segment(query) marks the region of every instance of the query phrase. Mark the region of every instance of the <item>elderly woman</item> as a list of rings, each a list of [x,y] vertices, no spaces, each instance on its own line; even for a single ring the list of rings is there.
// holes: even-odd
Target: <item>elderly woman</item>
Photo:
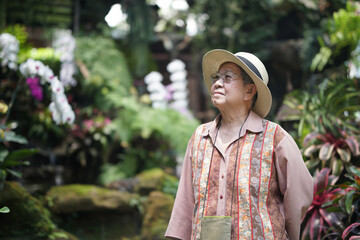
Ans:
[[[213,105],[219,109],[220,115],[213,121],[199,126],[194,133],[189,142],[184,161],[180,182],[171,217],[165,236],[171,239],[278,239],[299,239],[301,219],[312,201],[313,195],[313,185],[312,178],[305,165],[298,147],[290,135],[277,124],[264,119],[271,107],[272,99],[271,94],[267,86],[268,80],[268,75],[264,65],[257,57],[252,54],[244,52],[233,53],[223,50],[212,50],[203,57],[203,73],[205,83],[210,93]]]

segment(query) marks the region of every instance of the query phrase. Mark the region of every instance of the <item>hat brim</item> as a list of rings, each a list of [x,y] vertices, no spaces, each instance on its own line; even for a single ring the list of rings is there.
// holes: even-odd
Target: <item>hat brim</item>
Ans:
[[[211,85],[212,87],[211,76],[212,74],[217,72],[222,64],[226,62],[231,62],[236,64],[246,71],[256,85],[258,96],[255,104],[253,108],[253,111],[263,118],[267,116],[271,108],[272,100],[272,96],[270,91],[266,84],[240,59],[234,54],[228,51],[220,49],[215,49],[205,54],[202,61],[203,73],[203,77],[208,91],[211,95]]]

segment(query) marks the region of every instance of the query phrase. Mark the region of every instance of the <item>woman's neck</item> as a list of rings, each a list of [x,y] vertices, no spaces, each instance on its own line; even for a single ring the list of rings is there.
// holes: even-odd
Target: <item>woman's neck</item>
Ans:
[[[221,113],[221,128],[223,128],[225,130],[233,130],[240,129],[241,125],[242,126],[246,119],[250,111],[251,110],[245,110],[241,111],[241,110],[236,112],[234,111],[228,112],[224,111],[220,111]]]
[[[219,132],[219,136],[218,136],[220,144],[222,145],[222,150],[227,149],[230,143],[234,141],[240,136],[240,132],[242,127],[246,120],[250,112],[249,111],[245,113],[237,115],[233,114],[229,115],[222,112],[221,115],[221,120]]]

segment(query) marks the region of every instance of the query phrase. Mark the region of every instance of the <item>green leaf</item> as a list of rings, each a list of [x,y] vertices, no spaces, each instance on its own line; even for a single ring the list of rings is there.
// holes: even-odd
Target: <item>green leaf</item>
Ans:
[[[359,144],[357,140],[354,136],[352,136],[348,137],[345,141],[345,142],[348,146],[351,151],[351,152],[354,156],[358,156],[359,154]]]
[[[0,151],[0,163],[2,163],[8,154],[10,152],[4,148],[1,148]]]
[[[321,205],[321,208],[325,208],[334,204],[334,202],[333,201],[329,201]]]
[[[21,178],[22,177],[22,173],[18,171],[12,170],[8,168],[5,170],[10,174],[16,177]]]
[[[321,71],[328,62],[332,53],[332,51],[330,48],[323,46],[322,48],[321,46],[320,52],[316,55],[312,61],[311,66],[311,70],[314,71],[316,70]]]
[[[5,161],[2,166],[4,168],[12,167],[17,166],[23,165],[28,166],[30,165],[30,162],[28,161],[11,160],[10,160],[9,161]]]
[[[319,156],[319,157],[321,160],[325,161],[330,159],[335,145],[327,142],[328,143],[323,144],[320,149]]]
[[[7,174],[7,173],[4,169],[0,169],[0,191],[3,189],[5,181]]]
[[[10,211],[11,210],[7,207],[5,206],[1,208],[0,209],[0,213],[9,213]]]
[[[345,205],[347,213],[350,214],[352,210],[353,196],[354,198],[355,191],[353,190],[354,191],[350,191],[346,196]]]
[[[305,162],[306,165],[308,169],[312,169],[318,165],[320,161],[317,160],[319,159],[313,159],[315,160],[310,160]]]
[[[14,151],[7,155],[7,158],[6,156],[5,161],[17,161],[25,159],[29,157],[38,152],[38,150],[36,149],[20,149],[22,150],[18,150]]]
[[[312,156],[313,153],[317,151],[318,151],[319,148],[315,145],[312,145],[308,147],[304,150],[304,154],[307,158],[308,157]]]
[[[305,118],[301,118],[300,122],[299,123],[298,132],[298,136],[302,136],[302,131],[304,126],[305,120]]]
[[[51,237],[54,237],[54,239],[68,239],[68,235],[62,232],[53,232],[51,235]]]
[[[354,166],[350,166],[349,171],[350,169],[350,172],[356,176],[360,176],[360,170],[358,169]]]
[[[16,142],[22,144],[26,144],[29,142],[22,136],[18,135],[17,136],[15,132],[5,132],[4,135],[4,140],[10,142]]]
[[[345,162],[350,162],[351,158],[351,154],[349,149],[345,149],[337,148],[336,150],[339,155],[342,161],[343,160]]]
[[[332,164],[331,168],[334,175],[336,176],[340,176],[340,174],[342,171],[344,167],[341,160],[338,160],[334,158],[333,160],[332,158]]]
[[[341,208],[337,206],[332,206],[325,209],[327,210],[325,211],[330,212],[342,212]]]

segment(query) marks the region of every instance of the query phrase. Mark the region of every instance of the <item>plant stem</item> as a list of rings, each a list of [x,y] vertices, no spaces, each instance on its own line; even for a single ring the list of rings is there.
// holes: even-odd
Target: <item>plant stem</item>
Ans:
[[[5,126],[8,119],[12,108],[18,92],[20,90],[21,86],[21,78],[17,83],[16,87],[12,95],[11,100],[9,104],[9,108],[7,112],[5,117],[3,125],[4,124]]]

